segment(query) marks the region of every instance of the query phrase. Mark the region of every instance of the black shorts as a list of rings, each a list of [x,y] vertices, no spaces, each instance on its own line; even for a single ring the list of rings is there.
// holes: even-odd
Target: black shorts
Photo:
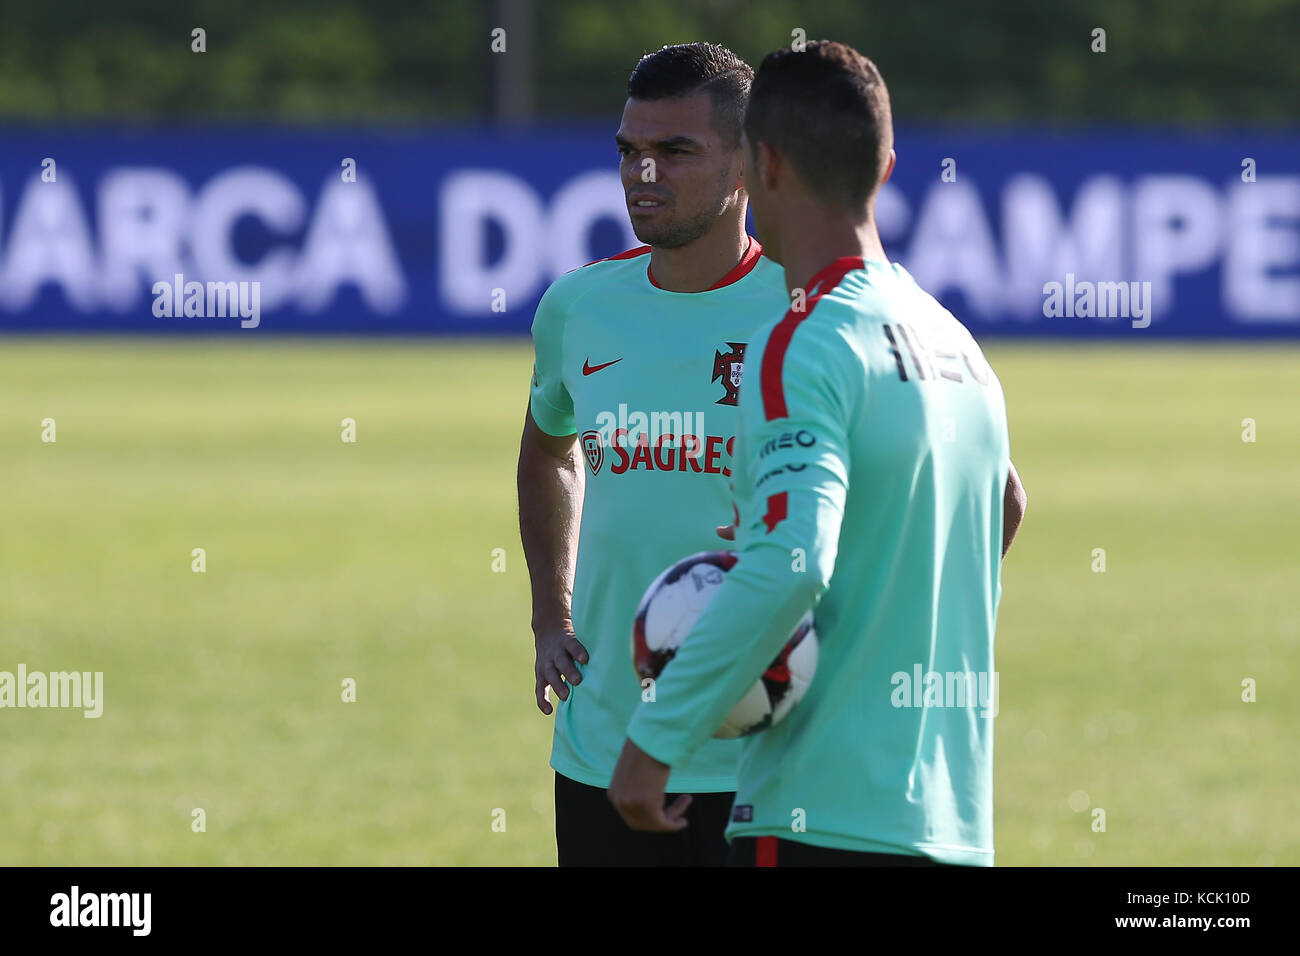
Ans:
[[[731,844],[728,865],[743,867],[763,866],[816,867],[838,866],[843,867],[947,866],[928,857],[897,854],[851,851],[822,847],[772,836],[760,837],[735,837]]]
[[[690,825],[675,833],[649,833],[630,829],[608,799],[606,790],[582,784],[555,773],[556,840],[559,866],[726,866],[728,850],[723,834],[729,821],[734,792],[696,793],[685,814]],[[666,794],[666,806],[680,795]]]

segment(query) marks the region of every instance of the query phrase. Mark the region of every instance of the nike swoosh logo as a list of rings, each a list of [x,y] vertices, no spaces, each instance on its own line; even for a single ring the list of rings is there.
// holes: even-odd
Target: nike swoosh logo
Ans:
[[[623,359],[621,357],[612,361],[595,366],[589,366],[589,359],[584,359],[583,375],[586,376],[617,363]]]

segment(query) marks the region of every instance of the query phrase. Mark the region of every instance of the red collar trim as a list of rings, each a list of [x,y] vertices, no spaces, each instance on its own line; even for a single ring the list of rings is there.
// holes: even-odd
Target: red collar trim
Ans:
[[[836,287],[848,272],[866,267],[863,258],[859,256],[847,256],[838,258],[820,270],[812,276],[805,287],[807,299],[829,292]]]
[[[753,270],[762,254],[762,247],[757,239],[749,236],[749,243],[746,251],[737,265],[719,280],[704,291],[712,291],[734,283],[743,278]],[[651,284],[657,288],[663,288],[656,281],[648,263],[647,268],[647,276]]]

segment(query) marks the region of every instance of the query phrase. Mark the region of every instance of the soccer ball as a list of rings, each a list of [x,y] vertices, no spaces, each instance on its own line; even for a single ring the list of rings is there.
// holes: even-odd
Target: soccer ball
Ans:
[[[651,583],[637,607],[632,636],[632,657],[639,679],[657,679],[723,582],[725,573],[735,565],[738,556],[732,551],[705,551],[687,557],[670,566]],[[804,695],[817,667],[818,643],[811,609],[800,621],[782,651],[725,718],[713,737],[728,739],[756,733],[780,722]]]

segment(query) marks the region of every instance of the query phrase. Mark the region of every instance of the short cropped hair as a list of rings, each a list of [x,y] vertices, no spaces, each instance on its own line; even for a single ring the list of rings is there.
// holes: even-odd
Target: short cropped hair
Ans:
[[[696,42],[667,46],[643,56],[630,75],[628,82],[628,97],[641,100],[675,99],[704,91],[712,97],[714,126],[732,148],[739,145],[745,110],[754,76],[753,69],[729,49],[713,43]]]
[[[893,146],[892,116],[887,88],[877,66],[853,48],[834,41],[807,42],[802,53],[787,48],[772,53],[763,60],[754,80],[744,123],[745,134],[754,148],[765,141],[785,155],[800,178],[826,203],[853,208],[863,206],[873,197]]]

